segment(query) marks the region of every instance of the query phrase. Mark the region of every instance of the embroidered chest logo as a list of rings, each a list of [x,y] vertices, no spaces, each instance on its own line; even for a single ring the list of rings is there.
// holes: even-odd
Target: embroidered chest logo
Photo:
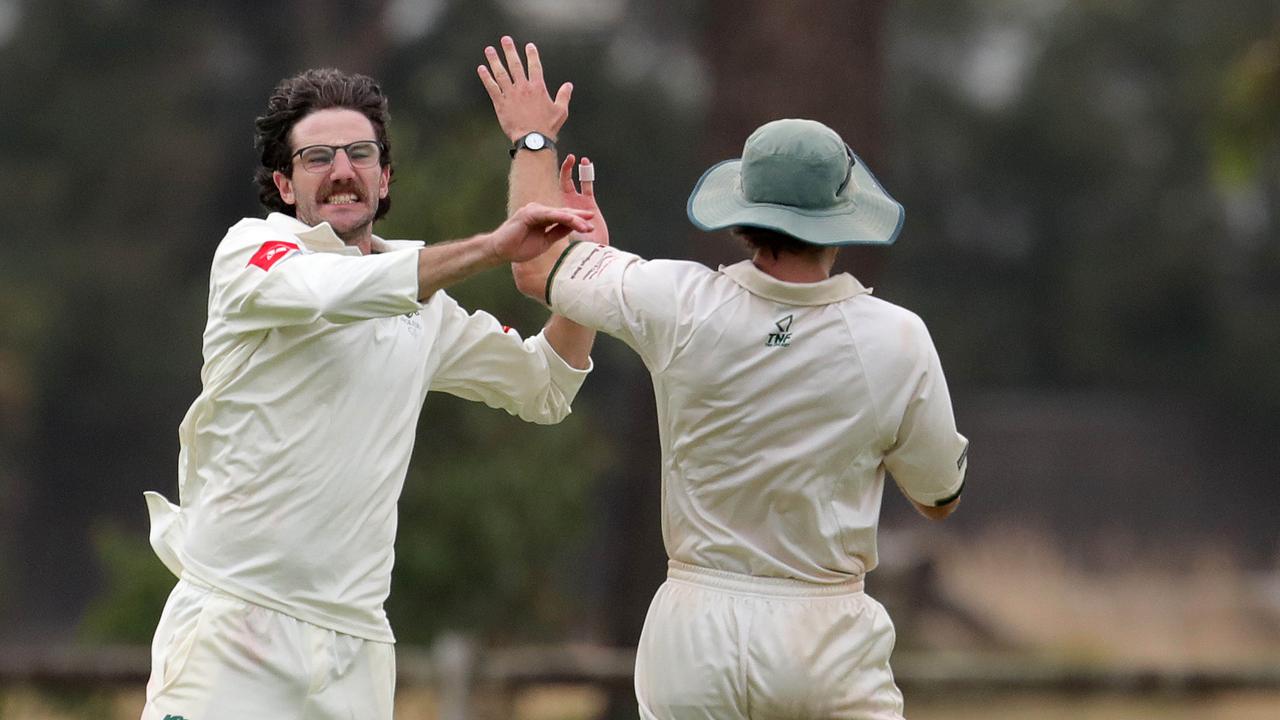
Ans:
[[[776,332],[768,332],[766,347],[789,347],[792,335],[791,328],[793,321],[793,315],[790,314],[774,322]]]
[[[412,311],[400,316],[401,322],[405,324],[410,335],[416,336],[420,334],[422,330],[422,326],[421,311]]]
[[[272,266],[285,257],[291,252],[299,249],[298,244],[282,241],[270,241],[263,243],[246,265],[254,265],[265,271],[270,270]]]

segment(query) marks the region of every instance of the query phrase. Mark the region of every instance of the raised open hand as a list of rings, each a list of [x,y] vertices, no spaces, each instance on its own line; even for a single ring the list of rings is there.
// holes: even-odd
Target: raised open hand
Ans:
[[[536,46],[529,42],[525,47],[528,64],[527,74],[512,37],[503,36],[500,42],[506,64],[492,45],[484,48],[488,66],[481,65],[477,69],[480,78],[491,99],[501,128],[513,142],[529,132],[537,131],[555,140],[568,115],[568,108],[573,86],[567,82],[561,85],[553,101],[544,83],[542,66]]]

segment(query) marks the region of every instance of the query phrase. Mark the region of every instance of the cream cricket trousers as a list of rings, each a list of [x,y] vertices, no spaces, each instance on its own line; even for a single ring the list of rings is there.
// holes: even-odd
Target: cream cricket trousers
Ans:
[[[394,646],[333,632],[184,579],[178,582],[165,607],[153,641],[151,673],[141,720],[388,720],[392,719],[395,681]]]
[[[671,560],[667,579],[651,603],[639,644],[635,682],[641,717],[646,720],[815,719],[902,720],[903,697],[895,684],[888,662],[895,642],[895,630],[883,606],[863,592],[861,580],[829,586],[779,578],[762,578],[700,568]]]

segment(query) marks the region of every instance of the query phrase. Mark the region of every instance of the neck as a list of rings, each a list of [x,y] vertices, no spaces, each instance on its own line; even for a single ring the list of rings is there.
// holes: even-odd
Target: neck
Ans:
[[[757,268],[778,280],[788,282],[809,283],[820,282],[829,278],[837,251],[836,247],[825,247],[819,253],[807,254],[798,254],[781,252],[776,256],[769,251],[756,250],[752,262]]]
[[[340,239],[349,247],[354,247],[360,250],[361,254],[368,255],[373,251],[371,227],[367,226],[348,235],[339,235]]]

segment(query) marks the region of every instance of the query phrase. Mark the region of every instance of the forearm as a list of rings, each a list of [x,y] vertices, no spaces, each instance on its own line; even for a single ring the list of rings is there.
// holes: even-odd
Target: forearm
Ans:
[[[502,265],[507,262],[494,252],[489,234],[481,234],[471,238],[431,245],[419,250],[418,263],[419,302],[426,302],[437,291],[461,281],[481,271]]]
[[[560,194],[556,184],[558,162],[555,152],[546,150],[535,152],[521,150],[513,159],[509,175],[508,215],[531,201],[553,206],[560,202]],[[548,251],[529,261],[513,265],[513,273],[517,287],[523,294],[541,302],[546,302],[543,293],[547,279],[556,261],[567,246],[569,240],[563,239],[552,245]]]
[[[548,321],[543,330],[544,337],[562,359],[570,366],[580,370],[589,368],[589,357],[595,337],[595,331],[578,324],[562,316],[553,314]]]
[[[550,206],[560,205],[560,195],[557,185],[558,156],[554,150],[547,149],[539,151],[522,150],[516,153],[512,161],[509,173],[509,188],[507,208],[509,216],[522,206],[530,202],[536,202]]]

